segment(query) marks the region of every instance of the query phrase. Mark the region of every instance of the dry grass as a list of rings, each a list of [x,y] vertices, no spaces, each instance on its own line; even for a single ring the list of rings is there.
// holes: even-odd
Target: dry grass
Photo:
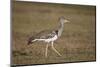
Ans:
[[[19,64],[17,65],[24,64],[36,64],[53,63],[71,62],[80,61],[92,61],[96,60],[96,59],[95,52],[96,54],[95,47],[96,49],[95,40],[95,6],[79,6],[67,5],[49,4],[35,3],[17,2],[13,2],[12,11],[12,64]],[[61,57],[54,53],[51,48],[49,48],[48,53],[48,58],[45,58],[44,54],[45,52],[46,43],[41,42],[37,42],[31,45],[27,45],[27,39],[32,35],[36,34],[36,33],[46,29],[51,29],[55,28],[58,23],[58,20],[57,20],[60,16],[64,16],[65,17],[69,20],[70,20],[70,23],[65,25],[64,30],[64,31],[61,38],[57,40],[54,46],[62,55]]]

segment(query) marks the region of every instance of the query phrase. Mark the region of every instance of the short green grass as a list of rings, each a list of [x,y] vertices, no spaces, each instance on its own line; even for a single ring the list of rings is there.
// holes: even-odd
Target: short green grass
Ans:
[[[26,64],[36,64],[53,63],[59,63],[68,62],[85,61],[95,61],[96,59],[95,52],[96,54],[95,48],[96,50],[95,37],[95,25],[96,21],[95,17],[95,6],[83,6],[73,5],[55,4],[37,3],[18,2],[16,2],[14,1],[12,5],[13,5],[12,8],[12,64],[19,64],[17,65]],[[29,37],[43,30],[54,29],[58,24],[58,18],[61,16],[63,16],[71,22],[67,24],[65,24],[64,30],[62,35],[54,44],[55,48],[63,55],[60,57],[49,47],[48,52],[48,56],[46,59],[44,54],[45,52],[46,43],[42,42],[36,42],[31,45],[27,45],[27,41]]]

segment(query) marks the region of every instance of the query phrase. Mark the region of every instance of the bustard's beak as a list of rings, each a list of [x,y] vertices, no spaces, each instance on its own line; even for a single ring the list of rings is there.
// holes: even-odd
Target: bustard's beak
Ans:
[[[71,21],[65,20],[64,21],[65,23],[69,23]]]

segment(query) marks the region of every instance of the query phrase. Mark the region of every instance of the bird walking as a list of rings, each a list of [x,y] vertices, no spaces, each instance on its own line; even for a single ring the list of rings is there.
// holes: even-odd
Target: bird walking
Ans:
[[[65,23],[70,22],[63,17],[60,17],[59,20],[59,24],[58,29],[50,31],[45,30],[38,33],[34,36],[30,37],[28,40],[28,45],[29,45],[37,41],[42,41],[47,43],[45,50],[45,57],[47,57],[48,51],[48,47],[50,44],[52,48],[55,52],[56,53],[60,56],[63,56],[55,49],[54,45],[54,41],[56,41],[61,35],[63,31],[64,25]]]

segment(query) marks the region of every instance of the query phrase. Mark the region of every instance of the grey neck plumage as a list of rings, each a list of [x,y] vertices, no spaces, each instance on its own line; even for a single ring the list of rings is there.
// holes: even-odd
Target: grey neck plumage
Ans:
[[[60,24],[58,30],[58,37],[60,37],[63,31],[64,25],[64,23],[60,21]]]

